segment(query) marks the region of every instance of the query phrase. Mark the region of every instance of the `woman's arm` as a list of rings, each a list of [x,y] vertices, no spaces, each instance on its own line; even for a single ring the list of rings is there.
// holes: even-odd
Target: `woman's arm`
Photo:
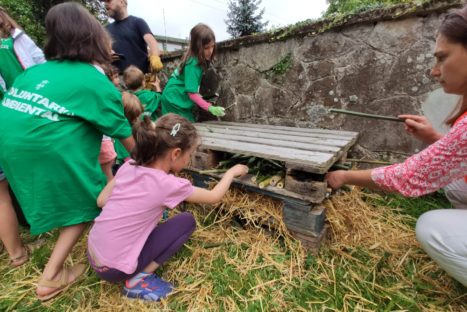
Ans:
[[[185,200],[192,203],[213,204],[220,201],[225,194],[229,188],[234,178],[237,177],[242,176],[248,173],[248,167],[244,165],[235,165],[226,172],[219,183],[211,190],[207,190],[202,188],[195,187],[193,193]]]
[[[467,173],[467,116],[457,124],[443,137],[422,151],[412,156],[402,163],[370,170],[341,172],[341,171],[330,172],[327,176],[329,185],[333,188],[338,188],[344,184],[353,184],[371,188],[378,188],[393,192],[397,192],[408,197],[416,197],[433,192],[447,185],[452,182],[463,178]]]
[[[337,189],[341,187],[346,184],[359,186],[366,187],[372,189],[381,189],[371,178],[371,170],[352,170],[350,171],[340,170],[330,172],[325,176],[329,186],[333,189]]]
[[[99,195],[97,199],[97,206],[101,208],[104,207],[105,203],[106,203],[108,198],[112,192],[113,188],[115,184],[115,178],[112,179],[112,180],[108,182],[106,186],[104,188]]]

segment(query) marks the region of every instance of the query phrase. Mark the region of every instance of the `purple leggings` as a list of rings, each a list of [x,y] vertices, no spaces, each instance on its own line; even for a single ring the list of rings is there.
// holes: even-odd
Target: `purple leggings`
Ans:
[[[88,256],[91,266],[100,278],[110,282],[117,283],[128,279],[143,271],[146,266],[153,261],[161,265],[178,251],[188,239],[194,231],[196,227],[196,223],[192,214],[188,212],[183,212],[169,219],[165,222],[157,226],[150,234],[138,258],[138,264],[134,273],[128,274],[114,268],[102,267],[96,266],[93,260]]]

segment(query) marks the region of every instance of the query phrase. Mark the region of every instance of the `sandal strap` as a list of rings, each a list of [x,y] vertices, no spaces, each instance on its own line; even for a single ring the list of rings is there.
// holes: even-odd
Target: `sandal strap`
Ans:
[[[52,288],[61,288],[67,285],[68,279],[68,275],[69,273],[68,268],[65,267],[61,270],[60,275],[60,279],[57,281],[44,279],[43,276],[40,280],[38,284],[40,286]]]

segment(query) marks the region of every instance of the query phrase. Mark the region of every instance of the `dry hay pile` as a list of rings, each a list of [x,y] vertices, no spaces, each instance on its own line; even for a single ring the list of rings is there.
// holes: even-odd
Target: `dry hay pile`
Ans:
[[[334,254],[333,265],[338,266],[344,266],[350,269],[348,273],[350,280],[349,284],[363,282],[367,284],[369,289],[384,289],[385,285],[378,285],[377,280],[385,277],[398,279],[394,290],[399,289],[408,293],[414,289],[415,278],[409,278],[406,273],[407,267],[413,270],[410,275],[430,286],[433,290],[427,295],[445,305],[441,308],[432,304],[424,305],[420,302],[420,309],[428,311],[467,311],[467,294],[461,294],[457,297],[452,297],[456,292],[456,283],[439,268],[420,247],[415,237],[415,231],[409,224],[413,221],[412,217],[402,214],[396,214],[387,207],[371,207],[362,198],[371,196],[375,198],[381,195],[367,193],[363,194],[359,188],[353,187],[351,191],[342,193],[338,196],[334,196],[326,202],[327,212],[327,219],[330,225],[332,241],[329,245],[330,251]],[[358,253],[358,249],[365,249],[366,262],[352,256],[353,252]],[[359,266],[366,268],[370,267],[371,275],[363,276],[357,272]],[[358,298],[359,294],[350,294],[355,298],[365,302],[365,298]],[[349,261],[354,265],[346,265]]]
[[[371,207],[362,200],[362,195],[358,189],[336,195],[326,202],[327,212],[332,238],[325,245],[311,266],[305,263],[310,259],[299,243],[290,237],[282,221],[282,204],[267,197],[232,189],[228,193],[222,203],[215,207],[190,206],[189,210],[196,216],[198,228],[180,255],[169,260],[160,272],[163,277],[176,285],[175,291],[168,299],[158,303],[147,303],[142,301],[125,299],[120,295],[121,287],[98,280],[94,274],[88,273],[85,279],[45,306],[56,311],[169,311],[176,310],[199,311],[242,311],[248,302],[274,300],[274,311],[344,310],[378,310],[378,303],[391,297],[393,293],[399,296],[415,297],[410,289],[414,287],[414,281],[403,272],[409,262],[414,275],[429,286],[427,295],[437,299],[428,303],[416,302],[418,309],[426,311],[461,311],[467,309],[464,303],[466,296],[450,297],[456,293],[453,280],[441,272],[435,281],[431,272],[441,270],[420,249],[415,239],[413,229],[406,225],[406,216],[393,214],[383,207]],[[34,285],[46,260],[34,259],[16,271],[6,267],[6,257],[4,252],[0,272],[3,276],[0,288],[0,301],[8,299],[13,303],[11,311],[17,306],[41,307],[36,301],[33,293]],[[309,287],[314,287],[305,294],[308,306],[307,310],[285,295]],[[72,257],[76,262],[85,261],[85,238],[74,251]],[[254,272],[273,270],[275,274],[270,279]],[[382,282],[386,277],[396,279],[389,289]],[[244,222],[240,227],[231,222],[234,217],[240,217]],[[341,270],[345,270],[344,278],[338,278]],[[363,249],[365,255],[364,260],[358,253]],[[335,308],[337,301],[341,302],[340,309]],[[402,308],[396,305],[391,310]]]

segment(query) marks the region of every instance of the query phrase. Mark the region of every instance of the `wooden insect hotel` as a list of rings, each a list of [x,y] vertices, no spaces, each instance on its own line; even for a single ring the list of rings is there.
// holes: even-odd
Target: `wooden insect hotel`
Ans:
[[[241,163],[247,164],[250,169],[249,174],[234,181],[234,185],[251,191],[260,193],[282,201],[283,205],[283,220],[288,230],[295,238],[300,240],[305,248],[316,252],[326,232],[325,222],[326,216],[326,210],[322,204],[327,195],[327,184],[325,180],[325,175],[332,166],[345,161],[347,152],[357,140],[358,133],[343,131],[251,124],[231,122],[212,121],[194,124],[201,138],[201,144],[198,149],[193,155],[190,173],[193,177],[195,185],[205,186],[207,181],[213,178],[219,178],[224,164],[228,165],[237,159]],[[266,173],[260,171],[259,164],[265,164]]]

